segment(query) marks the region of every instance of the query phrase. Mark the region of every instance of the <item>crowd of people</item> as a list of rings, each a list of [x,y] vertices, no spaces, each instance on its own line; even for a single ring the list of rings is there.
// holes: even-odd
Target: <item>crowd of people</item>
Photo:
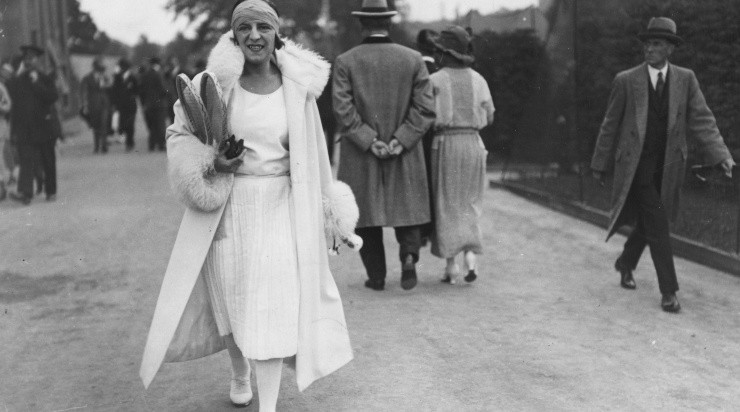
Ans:
[[[45,193],[47,202],[56,200],[56,141],[64,139],[59,111],[60,79],[57,72],[58,62],[42,48],[34,45],[22,45],[18,55],[0,66],[0,201],[10,198],[25,205],[30,204],[35,194]],[[107,153],[110,138],[116,134],[122,135],[127,153],[135,149],[135,121],[138,107],[141,106],[148,131],[148,151],[165,151],[165,128],[174,121],[173,105],[177,99],[175,80],[178,75],[185,74],[192,77],[195,73],[183,69],[176,58],[171,56],[164,67],[159,57],[152,57],[142,66],[134,67],[126,57],[119,59],[111,77],[102,56],[96,56],[92,62],[92,70],[80,80],[80,114],[92,131],[94,153]],[[42,61],[47,56],[52,64],[48,71]],[[198,61],[194,70],[202,71],[205,63]]]

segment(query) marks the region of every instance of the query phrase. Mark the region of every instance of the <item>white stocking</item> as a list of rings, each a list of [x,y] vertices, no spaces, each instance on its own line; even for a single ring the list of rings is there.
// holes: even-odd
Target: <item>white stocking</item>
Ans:
[[[260,412],[275,412],[280,387],[283,359],[280,358],[265,360],[255,360],[255,371],[256,375],[259,400],[259,407]]]

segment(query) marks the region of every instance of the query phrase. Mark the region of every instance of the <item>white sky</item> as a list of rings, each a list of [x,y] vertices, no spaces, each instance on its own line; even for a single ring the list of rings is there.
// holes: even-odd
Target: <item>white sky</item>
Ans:
[[[166,43],[173,38],[178,31],[183,31],[187,37],[193,34],[185,18],[174,20],[174,15],[163,8],[168,0],[80,0],[81,9],[90,13],[99,28],[107,33],[111,37],[131,45],[137,42],[141,34],[146,34],[150,41],[162,44]],[[462,15],[471,9],[476,9],[483,14],[490,13],[500,8],[517,9],[538,3],[538,0],[406,0],[410,6],[410,20],[428,21],[440,19],[443,15],[447,18],[453,18],[457,8]],[[281,0],[275,0],[278,7]]]

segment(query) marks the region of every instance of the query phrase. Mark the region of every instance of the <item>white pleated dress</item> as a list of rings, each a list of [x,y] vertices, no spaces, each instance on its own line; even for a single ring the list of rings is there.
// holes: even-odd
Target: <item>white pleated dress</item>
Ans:
[[[245,357],[260,360],[293,356],[297,351],[299,304],[299,281],[290,197],[291,189],[289,171],[288,126],[282,87],[268,95],[252,94],[237,86],[232,94],[229,106],[230,127],[237,140],[244,139],[246,153],[243,164],[236,174],[233,188],[220,225],[205,262],[206,280],[219,333],[224,336],[231,334]]]

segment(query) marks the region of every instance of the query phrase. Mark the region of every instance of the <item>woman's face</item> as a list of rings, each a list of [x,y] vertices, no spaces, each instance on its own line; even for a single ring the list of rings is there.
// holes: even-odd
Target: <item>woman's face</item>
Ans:
[[[236,38],[239,46],[245,57],[245,64],[258,65],[266,64],[270,59],[275,47],[275,38],[277,33],[269,24],[255,20],[253,21],[241,21],[235,29]]]

